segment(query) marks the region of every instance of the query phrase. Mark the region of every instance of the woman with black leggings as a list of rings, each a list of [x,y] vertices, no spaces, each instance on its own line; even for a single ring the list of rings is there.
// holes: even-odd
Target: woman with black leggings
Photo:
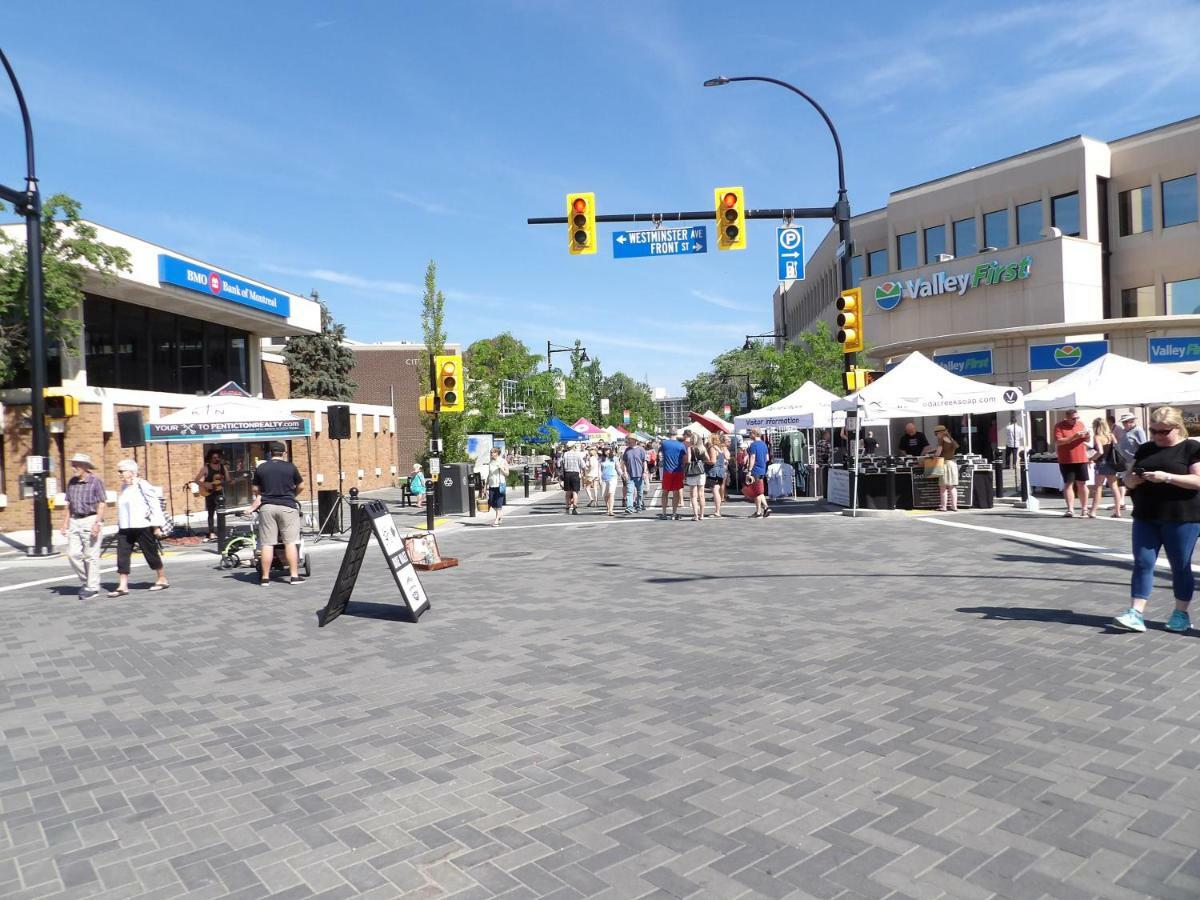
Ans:
[[[117,465],[121,486],[118,497],[118,551],[117,556],[118,586],[107,594],[111,599],[129,594],[128,582],[133,546],[140,547],[147,564],[156,574],[156,580],[149,590],[162,591],[169,587],[158,545],[158,536],[166,522],[157,490],[146,481],[138,477],[138,463],[127,458]]]

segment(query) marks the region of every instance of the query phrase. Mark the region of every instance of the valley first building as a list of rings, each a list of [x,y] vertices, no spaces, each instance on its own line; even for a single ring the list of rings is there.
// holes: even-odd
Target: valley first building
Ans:
[[[80,335],[72,348],[50,346],[47,361],[49,393],[73,396],[78,402],[78,415],[50,422],[51,496],[60,495],[71,473],[67,461],[76,451],[89,454],[110,491],[118,482],[115,466],[122,458],[136,458],[143,476],[162,489],[175,516],[204,505],[187,485],[201,467],[205,449],[222,448],[235,476],[225,495],[230,507],[248,501],[250,472],[265,452],[260,444],[178,444],[169,451],[161,444],[122,448],[117,413],[137,410],[145,423],[177,411],[232,381],[253,396],[276,400],[282,410],[310,419],[313,438],[289,442],[289,456],[304,475],[306,492],[338,486],[337,443],[328,438],[328,401],[288,397],[288,376],[282,357],[260,349],[265,339],[318,333],[321,325],[319,305],[312,300],[100,225],[94,225],[99,241],[127,249],[131,268],[110,278],[90,269],[85,274]],[[32,501],[21,480],[32,440],[27,372],[0,391],[0,533],[32,529]],[[351,404],[351,436],[342,442],[343,487],[366,490],[390,486],[396,474],[394,415],[390,406],[356,403]],[[0,229],[23,247],[24,225],[0,225]]]
[[[1200,370],[1200,193],[1200,116],[1107,142],[1078,136],[892,193],[885,208],[852,217],[852,278],[862,290],[863,331],[872,366],[881,370],[918,350],[952,371],[990,383],[1035,389],[1109,351],[1186,371]],[[832,228],[809,259],[807,280],[784,282],[773,294],[775,330],[794,340],[823,319],[835,330],[837,232]],[[987,451],[993,423],[979,416],[975,449]],[[1036,445],[1045,440],[1046,416],[1037,416],[1031,437]]]

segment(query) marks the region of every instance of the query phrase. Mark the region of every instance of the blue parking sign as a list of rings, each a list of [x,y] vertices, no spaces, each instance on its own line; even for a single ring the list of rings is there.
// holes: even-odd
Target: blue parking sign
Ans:
[[[804,231],[803,226],[787,225],[777,227],[778,277],[780,281],[791,280],[804,280]]]

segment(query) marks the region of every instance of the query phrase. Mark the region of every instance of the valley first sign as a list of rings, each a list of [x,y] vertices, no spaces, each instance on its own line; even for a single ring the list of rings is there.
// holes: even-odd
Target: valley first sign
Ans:
[[[898,307],[903,299],[918,299],[949,294],[964,295],[969,289],[1028,279],[1031,273],[1032,257],[1026,256],[1020,260],[1008,263],[994,261],[977,265],[974,269],[953,274],[942,271],[936,272],[927,278],[923,276],[903,281],[898,279],[883,282],[875,287],[874,295],[876,304],[882,311],[890,311]]]

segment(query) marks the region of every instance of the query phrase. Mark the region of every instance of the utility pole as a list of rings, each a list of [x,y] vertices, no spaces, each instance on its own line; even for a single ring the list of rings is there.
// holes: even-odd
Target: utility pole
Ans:
[[[432,489],[426,499],[426,528],[429,533],[434,533],[436,514],[440,509],[441,501],[440,462],[441,447],[440,424],[440,397],[437,384],[436,366],[434,356],[429,354],[429,372],[433,406],[429,464]]]

